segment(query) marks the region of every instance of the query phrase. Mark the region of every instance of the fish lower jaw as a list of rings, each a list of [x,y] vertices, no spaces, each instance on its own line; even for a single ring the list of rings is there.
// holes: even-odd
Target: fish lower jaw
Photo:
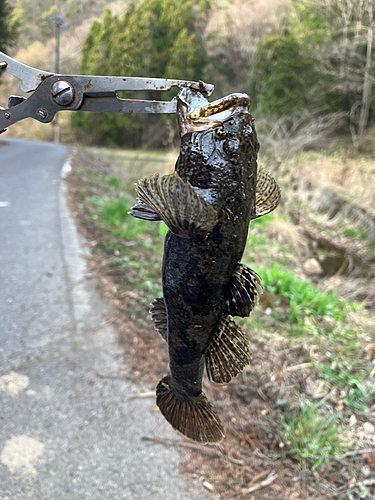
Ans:
[[[227,121],[231,119],[234,115],[239,114],[249,114],[249,110],[245,107],[239,106],[233,106],[233,107],[219,112],[215,114],[206,117],[198,118],[191,118],[188,114],[185,118],[184,123],[184,127],[185,133],[200,132],[200,131],[211,130],[220,127]]]

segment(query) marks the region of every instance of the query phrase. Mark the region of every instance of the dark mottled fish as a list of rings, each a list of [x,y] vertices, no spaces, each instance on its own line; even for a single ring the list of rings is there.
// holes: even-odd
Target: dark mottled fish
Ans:
[[[173,174],[161,176],[157,174],[139,181],[137,185],[139,202],[133,209],[132,216],[148,220],[163,220],[169,229],[165,241],[163,265],[163,298],[155,299],[151,311],[155,327],[168,343],[170,374],[162,379],[157,386],[157,404],[168,422],[177,430],[192,440],[202,443],[219,443],[224,437],[223,428],[217,413],[202,392],[202,378],[205,365],[209,380],[218,383],[227,383],[242,370],[251,360],[247,336],[229,316],[247,317],[253,308],[261,289],[259,276],[240,262],[245,246],[250,221],[272,211],[280,200],[280,191],[273,177],[265,170],[257,171],[257,154],[259,147],[253,120],[249,112],[249,97],[245,94],[233,94],[210,103],[197,91],[185,89],[180,92],[177,115],[181,138],[180,154]]]

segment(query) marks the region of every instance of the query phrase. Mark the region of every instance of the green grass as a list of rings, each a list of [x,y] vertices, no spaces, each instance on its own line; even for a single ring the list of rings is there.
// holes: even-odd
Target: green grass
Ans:
[[[117,176],[110,176],[102,175],[99,179],[99,183],[103,183],[101,184],[106,185],[113,187],[116,190],[122,190],[125,188],[125,184],[120,181]]]
[[[370,398],[375,396],[375,390],[372,383],[368,382],[368,377],[369,373],[363,370],[359,370],[355,373],[343,365],[343,363],[335,363],[333,366],[329,365],[319,364],[319,369],[318,376],[323,379],[329,381],[331,385],[339,388],[343,390],[345,395],[343,399],[344,404],[353,411],[358,412],[365,412],[369,410],[368,402]]]
[[[262,284],[266,290],[281,297],[288,299],[290,303],[290,311],[288,317],[289,323],[299,323],[306,316],[316,317],[321,316],[326,316],[331,317],[338,321],[342,321],[350,309],[355,309],[357,305],[348,303],[342,299],[339,298],[335,292],[327,293],[319,290],[315,287],[310,282],[301,280],[290,271],[284,271],[277,265],[271,266],[273,267],[258,271],[262,279]]]
[[[304,400],[300,402],[300,407],[296,413],[287,414],[280,422],[282,426],[282,438],[286,440],[290,447],[290,454],[296,459],[309,465],[313,471],[319,467],[326,465],[332,458],[336,458],[343,454],[347,448],[347,444],[339,425],[337,421],[337,415],[326,415],[320,412],[317,406],[308,401]]]
[[[161,239],[164,241],[164,239],[169,229],[168,228],[163,222],[159,222],[157,227],[158,227],[157,231]]]
[[[273,214],[268,214],[251,222],[247,238],[247,244],[250,249],[256,247],[262,246],[266,246],[269,242],[268,238],[262,234],[263,229],[273,220]],[[250,257],[250,261],[252,261],[253,257]]]
[[[341,233],[343,236],[348,237],[354,239],[360,238],[361,239],[366,239],[367,237],[366,233],[360,228],[346,228],[348,229],[344,229]]]
[[[134,218],[128,213],[131,209],[132,204],[129,200],[132,194],[125,191],[125,185],[115,176],[109,176],[92,174],[88,176],[89,182],[108,189],[107,194],[99,196],[91,196],[88,200],[90,206],[95,210],[91,218],[96,221],[100,236],[101,245],[105,250],[112,257],[109,262],[110,267],[123,272],[127,284],[125,288],[131,288],[139,292],[139,304],[132,312],[141,316],[148,311],[150,302],[161,293],[161,260],[164,237],[167,231],[165,224],[158,222],[151,222]],[[133,189],[133,186],[129,186],[129,191]]]
[[[127,240],[133,240],[138,236],[142,234],[149,228],[149,222],[133,218],[128,212],[131,210],[131,205],[126,197],[122,196],[117,197],[109,197],[103,198],[94,196],[90,198],[90,205],[95,208],[95,217],[100,218],[100,223],[101,231],[108,232],[113,236]]]
[[[267,214],[263,216],[256,219],[252,221],[250,227],[250,231],[254,229],[261,229],[265,227],[273,221],[274,217],[274,215],[272,214]]]

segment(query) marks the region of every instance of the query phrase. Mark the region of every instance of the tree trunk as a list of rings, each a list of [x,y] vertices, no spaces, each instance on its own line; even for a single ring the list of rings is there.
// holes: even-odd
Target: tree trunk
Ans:
[[[364,74],[363,87],[361,109],[358,128],[358,139],[359,143],[363,140],[368,120],[370,107],[371,97],[372,84],[370,80],[370,72],[372,64],[372,55],[373,33],[373,17],[372,0],[368,1],[369,24],[367,34],[367,45],[366,62]]]

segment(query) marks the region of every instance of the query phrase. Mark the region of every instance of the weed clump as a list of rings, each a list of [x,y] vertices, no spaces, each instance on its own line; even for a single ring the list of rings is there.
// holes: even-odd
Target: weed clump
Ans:
[[[349,310],[357,306],[348,303],[344,300],[339,298],[335,292],[327,293],[316,289],[314,285],[307,281],[302,281],[291,272],[282,270],[276,263],[273,267],[258,272],[262,277],[262,285],[270,292],[284,298],[288,299],[290,303],[290,310],[288,320],[291,323],[297,323],[306,316],[325,316],[330,317],[337,321],[342,321],[345,317]]]
[[[347,442],[337,422],[337,416],[333,415],[328,417],[320,412],[317,405],[302,399],[298,413],[287,415],[281,422],[283,430],[283,438],[289,443],[291,456],[299,461],[307,463],[313,471],[319,467],[327,464],[330,459],[339,457],[347,450]]]
[[[365,412],[369,410],[369,407],[367,403],[371,397],[375,396],[375,390],[366,379],[369,375],[364,373],[358,374],[353,373],[344,367],[342,363],[333,365],[325,365],[321,363],[319,366],[319,377],[328,381],[333,386],[335,386],[341,389],[345,395],[343,401],[346,406],[355,412]]]
[[[95,216],[100,220],[102,232],[111,234],[113,236],[127,240],[133,240],[139,235],[145,232],[148,228],[147,222],[138,219],[134,219],[129,213],[131,206],[127,198],[123,196],[115,197],[106,197],[102,198],[94,196],[90,198],[90,202],[95,211]]]

